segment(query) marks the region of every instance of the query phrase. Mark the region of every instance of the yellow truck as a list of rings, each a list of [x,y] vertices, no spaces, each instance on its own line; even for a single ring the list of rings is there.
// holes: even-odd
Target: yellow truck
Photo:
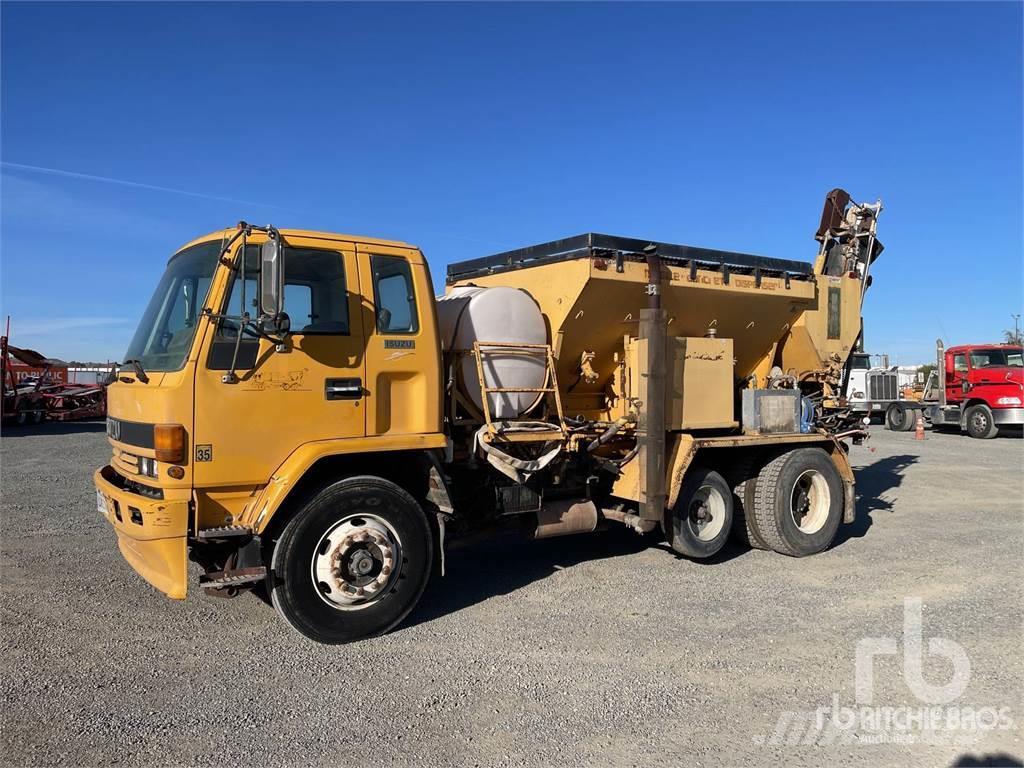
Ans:
[[[616,527],[665,537],[677,552],[692,558],[712,558],[732,534],[750,545],[797,557],[823,551],[854,514],[854,481],[844,439],[863,440],[864,426],[841,396],[848,358],[861,331],[861,305],[880,246],[875,231],[881,204],[856,204],[840,189],[826,197],[813,264],[591,233],[448,266],[446,294],[435,299],[427,262],[417,247],[401,242],[246,224],[198,238],[172,255],[108,393],[107,432],[113,456],[94,476],[98,509],[113,526],[122,555],[143,578],[172,598],[185,598],[191,558],[201,587],[210,595],[233,596],[246,587],[264,589],[286,622],[319,643],[342,643],[387,631],[411,612],[433,573],[443,574],[445,541],[485,527],[517,527],[538,538]]]

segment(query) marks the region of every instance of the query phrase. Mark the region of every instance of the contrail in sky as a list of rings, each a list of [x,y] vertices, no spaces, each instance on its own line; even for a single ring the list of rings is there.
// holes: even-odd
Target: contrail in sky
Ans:
[[[279,206],[222,196],[208,194],[151,184],[90,174],[4,161],[0,165],[1,167],[63,177],[111,184],[154,191],[245,205],[283,210],[287,210]]]

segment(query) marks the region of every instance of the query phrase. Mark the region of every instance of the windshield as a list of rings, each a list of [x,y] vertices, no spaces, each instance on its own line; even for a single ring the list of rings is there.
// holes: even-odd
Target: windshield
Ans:
[[[1008,348],[1010,349],[978,349],[970,351],[971,367],[978,368],[1024,367],[1024,350],[1020,349]]]
[[[146,309],[125,355],[125,360],[137,359],[146,371],[174,371],[182,368],[187,357],[197,325],[198,312],[202,307],[210,286],[222,245],[221,241],[217,240],[199,244],[182,251],[172,257]]]

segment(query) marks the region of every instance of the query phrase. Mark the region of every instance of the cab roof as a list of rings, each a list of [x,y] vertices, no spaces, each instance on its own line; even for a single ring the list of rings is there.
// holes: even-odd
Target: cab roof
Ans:
[[[375,238],[370,237],[291,228],[278,228],[279,232],[286,238],[290,236],[297,237],[306,237],[333,241],[414,249],[418,250],[417,246],[401,241]],[[224,228],[196,238],[177,249],[176,253],[198,244],[230,237],[237,231],[237,227]]]
[[[1019,350],[1023,346],[1019,344],[995,343],[985,343],[975,343],[952,346],[945,349],[946,352],[956,352],[973,350],[978,349],[1006,349]]]

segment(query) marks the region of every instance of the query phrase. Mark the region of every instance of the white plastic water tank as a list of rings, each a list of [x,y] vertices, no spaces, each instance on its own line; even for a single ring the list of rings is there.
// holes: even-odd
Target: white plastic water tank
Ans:
[[[442,347],[446,354],[451,351],[458,353],[455,369],[456,385],[463,396],[482,410],[482,397],[473,349],[474,342],[503,342],[521,344],[547,344],[547,333],[543,316],[536,301],[524,290],[508,287],[485,287],[461,286],[438,298],[437,308]],[[487,387],[517,387],[542,388],[546,378],[546,362],[543,354],[525,355],[520,351],[505,351],[484,345],[483,366]],[[490,393],[488,401],[493,419],[517,418],[535,404],[540,397],[536,392]]]

